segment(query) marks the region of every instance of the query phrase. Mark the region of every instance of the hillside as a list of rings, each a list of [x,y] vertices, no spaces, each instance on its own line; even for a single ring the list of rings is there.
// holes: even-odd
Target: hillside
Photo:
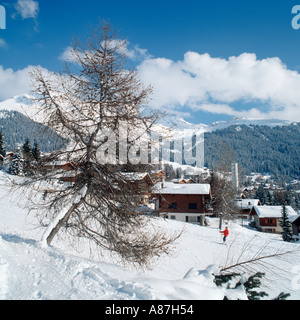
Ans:
[[[247,259],[257,254],[261,249],[263,254],[293,250],[299,250],[299,243],[284,243],[279,235],[261,233],[237,223],[229,222],[230,237],[227,246],[223,244],[217,226],[219,222],[211,218],[211,226],[204,227],[167,220],[158,219],[152,220],[155,224],[171,233],[183,229],[183,234],[177,242],[172,256],[162,257],[153,263],[153,269],[140,271],[118,265],[106,251],[100,255],[91,250],[88,244],[81,241],[73,241],[73,247],[61,237],[53,242],[53,246],[47,247],[41,240],[44,228],[37,227],[36,219],[23,208],[24,203],[17,193],[14,197],[7,197],[8,176],[0,172],[0,299],[43,300],[49,299],[72,300],[100,299],[105,300],[174,300],[222,299],[225,293],[231,299],[246,298],[242,291],[216,287],[211,274],[221,266],[229,265],[237,261]],[[300,257],[298,251],[280,258],[272,258],[246,269],[252,272],[260,271],[266,273],[260,289],[265,291],[270,295],[264,299],[272,299],[283,291],[291,294],[290,299],[300,299],[299,276]]]
[[[235,161],[238,162],[240,167],[245,169],[247,174],[253,172],[270,173],[276,176],[295,178],[300,176],[300,123],[295,123],[282,126],[252,125],[239,125],[231,126],[223,129],[205,133],[205,165],[211,168],[218,162],[218,158],[220,154],[220,145],[229,147],[233,152],[232,156]]]
[[[66,142],[58,135],[52,130],[48,128],[43,125],[32,120],[23,114],[17,111],[0,110],[0,127],[3,133],[5,142],[5,147],[7,151],[13,151],[17,147],[24,144],[26,138],[30,138],[31,146],[35,140],[36,140],[42,152],[47,152],[52,151],[64,147]]]

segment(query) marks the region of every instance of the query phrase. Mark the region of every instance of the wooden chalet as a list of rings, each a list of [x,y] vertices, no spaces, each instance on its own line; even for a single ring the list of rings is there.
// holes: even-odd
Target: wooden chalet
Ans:
[[[152,191],[152,196],[155,203],[155,209],[161,216],[172,219],[204,225],[205,214],[212,214],[212,210],[210,209],[211,191],[209,184],[195,184],[197,183],[190,184],[184,183],[162,182],[155,185]]]
[[[55,161],[57,162],[49,163],[46,164],[42,167],[47,171],[53,171],[57,172],[56,178],[60,181],[64,183],[72,185],[75,182],[79,175],[78,174],[78,170],[80,165],[72,161],[67,162],[61,161]]]
[[[256,229],[263,232],[276,233],[281,233],[283,228],[279,225],[282,218],[282,206],[254,206],[251,210],[250,215],[254,217],[254,222],[253,224]],[[290,220],[297,216],[297,214],[291,206],[286,206],[287,213]]]
[[[68,171],[77,170],[79,166],[79,165],[72,161],[66,162],[60,162],[60,161],[58,162],[51,163],[44,165],[45,170],[46,169],[61,170]]]
[[[143,204],[148,204],[149,202],[152,187],[154,186],[154,182],[153,181],[148,173],[128,172],[121,172],[121,174],[126,180],[130,182],[133,191],[136,195],[136,196],[140,198],[140,203]]]

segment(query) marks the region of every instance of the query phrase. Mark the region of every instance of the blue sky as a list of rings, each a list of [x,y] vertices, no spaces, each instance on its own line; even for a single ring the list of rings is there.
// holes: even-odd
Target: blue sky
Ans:
[[[98,23],[99,18],[109,20],[120,32],[119,36],[131,42],[128,49],[136,53],[133,60],[144,82],[154,84],[153,105],[179,114],[185,117],[187,121],[208,123],[218,120],[226,120],[236,116],[257,117],[277,117],[300,121],[300,98],[296,92],[300,85],[300,30],[294,30],[291,25],[291,21],[294,16],[291,12],[293,6],[298,5],[297,1],[281,0],[242,0],[218,0],[212,1],[202,0],[168,1],[164,0],[138,1],[134,0],[118,1],[87,0],[83,1],[65,0],[0,0],[0,4],[6,8],[6,30],[0,30],[0,101],[28,89],[28,79],[26,75],[31,66],[39,65],[46,69],[57,71],[62,67],[64,53],[70,44],[73,35],[83,37],[90,27]]]

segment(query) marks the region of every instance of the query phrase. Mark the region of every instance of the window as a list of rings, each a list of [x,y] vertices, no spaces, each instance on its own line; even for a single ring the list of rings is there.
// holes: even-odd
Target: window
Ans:
[[[168,209],[177,209],[177,203],[175,202],[173,202],[168,205]]]
[[[189,202],[188,207],[189,210],[193,210],[197,209],[197,203],[190,203]]]
[[[191,216],[190,218],[190,222],[195,223],[197,222],[197,216]]]
[[[176,216],[172,215],[171,214],[170,219],[175,220],[176,220]]]

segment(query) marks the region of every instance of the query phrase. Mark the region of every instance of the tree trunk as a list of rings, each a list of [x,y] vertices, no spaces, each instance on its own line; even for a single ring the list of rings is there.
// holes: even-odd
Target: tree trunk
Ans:
[[[223,215],[222,213],[219,213],[219,229],[221,230],[222,229]]]
[[[80,205],[82,201],[81,199],[78,203],[73,204],[64,216],[58,222],[47,237],[46,240],[48,245],[50,245],[56,235],[60,229],[68,220],[73,211],[77,209]]]

